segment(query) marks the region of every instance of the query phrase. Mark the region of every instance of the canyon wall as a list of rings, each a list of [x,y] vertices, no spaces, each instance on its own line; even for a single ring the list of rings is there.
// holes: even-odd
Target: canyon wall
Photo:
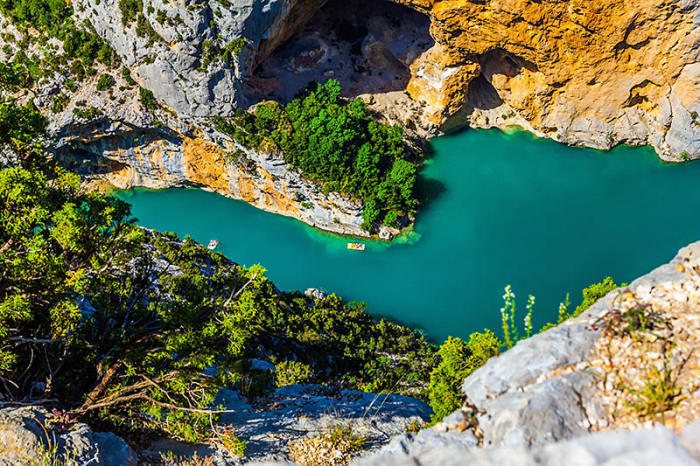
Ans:
[[[249,151],[222,137],[214,138],[199,131],[184,135],[169,128],[152,128],[108,120],[88,125],[69,126],[63,128],[61,135],[64,142],[56,152],[60,160],[74,171],[97,178],[121,189],[140,187],[155,189],[192,186],[205,188],[235,199],[243,200],[262,210],[298,219],[310,225],[327,231],[354,236],[370,236],[362,227],[362,204],[334,193],[324,194],[319,187],[302,176],[301,172],[288,165],[280,154]]]
[[[618,144],[652,145],[664,160],[679,161],[700,158],[700,28],[700,3],[695,0],[603,0],[566,2],[518,0],[483,1],[392,0],[429,16],[433,47],[408,61],[411,79],[406,88],[412,98],[423,105],[417,113],[412,106],[411,119],[425,128],[424,136],[467,124],[477,127],[520,125],[538,135],[566,143],[608,149]],[[158,99],[183,116],[206,116],[231,114],[235,109],[255,102],[246,85],[260,65],[290,37],[301,34],[325,5],[337,14],[338,4],[303,0],[262,2],[255,0],[224,2],[213,0],[194,5],[155,1],[143,12],[159,38],[154,41],[134,33],[135,23],[123,26],[117,0],[81,0],[79,11],[117,51],[142,85],[153,90]],[[206,59],[207,42],[217,42],[222,47],[239,37],[247,38],[241,54],[230,62]],[[359,89],[380,99],[394,89]],[[268,84],[271,88],[293,86],[290,81]],[[158,11],[166,11],[166,22],[155,20]],[[400,64],[408,58],[398,56],[390,60]],[[326,66],[325,76],[339,72]],[[353,86],[354,78],[348,77],[347,87]],[[366,55],[364,66],[374,62]]]
[[[439,127],[450,119],[466,119],[472,126],[485,127],[518,124],[538,135],[571,144],[607,149],[617,144],[652,145],[663,160],[678,161],[700,158],[700,27],[700,2],[689,0],[603,0],[562,2],[521,0],[471,1],[395,0],[429,14],[432,20],[431,33],[437,44],[412,65],[413,78],[407,89],[414,99],[425,102],[433,123]]]
[[[620,144],[652,145],[663,160],[682,161],[700,158],[700,2],[696,0],[602,0],[565,2],[518,0],[480,1],[456,0],[397,0],[370,5],[356,1],[263,0],[145,1],[138,20],[123,18],[119,0],[77,0],[75,12],[112,46],[137,85],[152,91],[160,107],[151,111],[140,105],[138,91],[116,70],[98,66],[97,73],[110,73],[117,82],[109,93],[96,90],[97,76],[89,77],[69,97],[64,109],[50,115],[52,133],[58,137],[61,157],[86,164],[81,170],[121,187],[142,186],[156,188],[191,185],[209,188],[330,231],[361,235],[361,204],[335,195],[325,196],[298,172],[285,165],[279,154],[255,154],[213,130],[212,117],[232,115],[237,108],[246,108],[263,98],[286,100],[310,80],[340,79],[346,97],[363,97],[378,117],[403,126],[413,142],[465,125],[476,127],[505,127],[516,124],[540,136],[571,144],[607,149]],[[72,75],[59,69],[35,90],[39,107],[48,112]],[[20,41],[0,39],[0,58],[6,59],[18,51]],[[226,165],[220,155],[240,149],[245,157]],[[75,116],[75,110],[98,108],[94,114]],[[22,34],[9,23],[6,29],[18,39]]]

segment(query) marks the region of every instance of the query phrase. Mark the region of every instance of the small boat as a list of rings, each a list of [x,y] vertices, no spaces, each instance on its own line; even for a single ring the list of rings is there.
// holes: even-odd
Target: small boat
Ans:
[[[355,250],[360,251],[364,251],[365,249],[365,244],[359,243],[348,243],[347,245],[347,249]]]
[[[208,243],[210,244],[206,247],[210,250],[214,250],[218,247],[218,243],[220,243],[216,240],[212,240]]]

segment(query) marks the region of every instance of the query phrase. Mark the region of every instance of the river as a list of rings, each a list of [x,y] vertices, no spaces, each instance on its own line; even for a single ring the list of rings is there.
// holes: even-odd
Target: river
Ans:
[[[431,339],[439,343],[449,335],[466,338],[471,332],[491,328],[499,335],[503,288],[511,283],[522,318],[528,294],[537,296],[533,318],[535,328],[556,319],[558,304],[570,292],[573,307],[581,301],[581,289],[610,275],[618,282],[629,281],[670,260],[679,248],[700,238],[700,161],[676,165],[662,163],[650,148],[620,147],[608,152],[569,147],[547,140],[539,140],[523,131],[469,130],[431,140],[434,151],[423,172],[437,195],[419,214],[413,234],[390,245],[372,241],[364,252],[346,250],[347,239],[324,234],[292,219],[263,212],[245,203],[197,189],[135,190],[117,194],[132,204],[140,225],[190,236],[204,244],[218,238],[221,251],[236,262],[247,265],[262,264],[279,289],[292,290],[315,287],[342,295],[345,299],[368,302],[370,312],[424,330]]]

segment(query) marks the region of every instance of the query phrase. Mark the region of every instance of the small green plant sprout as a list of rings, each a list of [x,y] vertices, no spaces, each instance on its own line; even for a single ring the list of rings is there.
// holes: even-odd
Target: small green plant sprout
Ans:
[[[654,333],[657,330],[663,328],[666,324],[661,314],[653,309],[650,305],[638,304],[637,306],[627,311],[616,309],[611,310],[608,314],[601,319],[601,323],[612,336],[620,336],[629,335],[634,336],[639,333],[647,333],[655,335],[657,337],[662,337]]]
[[[215,442],[219,444],[231,453],[242,458],[244,456],[247,446],[247,442],[239,438],[232,426],[220,426],[214,429],[215,437]]]
[[[652,362],[647,361],[642,365],[641,378],[636,384],[625,382],[621,383],[621,388],[627,392],[629,397],[624,403],[641,419],[656,420],[665,423],[665,417],[666,413],[678,407],[684,399],[683,388],[678,381],[682,371],[689,358],[684,359],[674,370],[672,366],[672,351],[669,351],[664,357],[660,367]]]
[[[510,349],[521,339],[518,328],[515,322],[516,316],[516,309],[515,296],[511,289],[511,285],[507,285],[503,296],[504,302],[504,307],[500,309],[502,320],[502,326],[504,338],[503,341],[506,348]],[[525,338],[529,338],[532,334],[532,314],[535,302],[535,297],[529,294],[526,315],[524,319],[524,328]]]
[[[44,425],[40,423],[40,426],[44,432],[46,443],[42,438],[38,451],[37,458],[32,461],[32,466],[78,466],[75,460],[76,454],[75,450],[70,454],[65,457],[59,453],[59,446],[53,431],[49,434],[48,430]]]

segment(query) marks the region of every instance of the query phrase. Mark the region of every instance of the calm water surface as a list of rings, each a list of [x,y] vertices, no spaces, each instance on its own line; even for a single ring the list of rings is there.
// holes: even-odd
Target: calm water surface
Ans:
[[[435,154],[423,174],[443,192],[419,214],[414,234],[402,243],[371,243],[365,252],[347,251],[345,239],[323,234],[295,220],[262,212],[242,202],[192,188],[160,191],[137,190],[118,194],[133,205],[133,212],[143,226],[190,236],[202,243],[218,238],[222,252],[242,265],[262,264],[279,288],[291,290],[315,287],[338,293],[348,300],[366,301],[372,313],[425,329],[430,337],[438,342],[450,335],[463,337],[487,327],[499,332],[503,287],[511,283],[522,314],[528,294],[536,295],[534,322],[536,327],[556,318],[559,302],[570,292],[573,306],[580,302],[580,290],[610,274],[617,282],[628,281],[671,259],[679,248],[700,238],[700,162],[672,165],[661,163],[651,149],[622,147],[609,152],[571,148],[546,140],[537,140],[525,132],[469,131],[432,140]]]

